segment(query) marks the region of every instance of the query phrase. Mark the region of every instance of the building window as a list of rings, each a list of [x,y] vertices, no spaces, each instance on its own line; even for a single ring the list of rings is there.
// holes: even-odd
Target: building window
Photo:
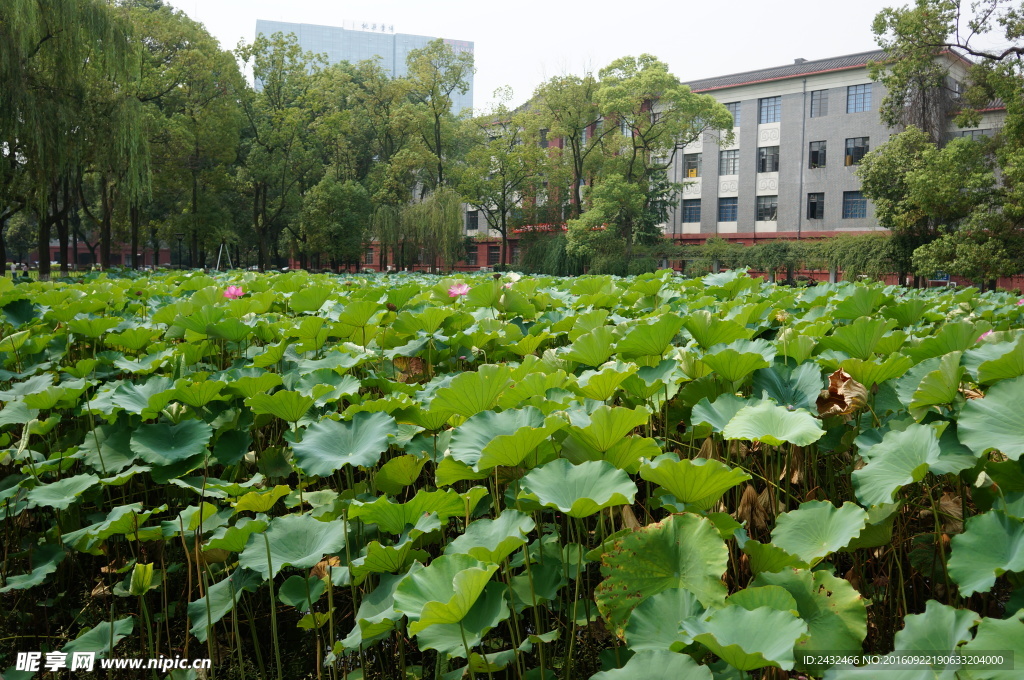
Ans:
[[[620,120],[620,131],[623,136],[629,138],[633,138],[633,130],[628,121],[626,120]]]
[[[823,219],[824,211],[824,193],[809,193],[807,203],[807,219]]]
[[[520,264],[521,249],[519,245],[515,245],[512,247],[511,258],[513,264]]]
[[[588,138],[588,132],[589,128],[588,126],[584,126],[581,131],[580,140],[580,145],[581,149],[585,148],[587,144]]]
[[[543,148],[547,148],[549,144],[547,134],[548,136],[548,129],[541,129],[539,132],[539,146]]]
[[[500,258],[500,253],[501,245],[488,245],[488,266],[499,264]]]
[[[822,168],[826,166],[826,141],[816,141],[810,142],[809,153],[809,168]]]
[[[696,178],[701,176],[701,154],[698,153],[694,154],[684,154],[683,159],[683,173],[685,178]]]
[[[861,160],[869,151],[869,137],[859,137],[857,138],[847,138],[845,144],[845,166],[857,165]]]
[[[774,172],[778,172],[779,168],[779,146],[773,146],[769,147],[758,147],[758,168],[757,172],[761,173]]]
[[[733,127],[737,127],[740,126],[740,102],[732,102],[724,105],[726,109],[730,112],[733,118]]]
[[[867,200],[860,191],[849,191],[843,193],[843,202],[842,215],[843,219],[867,218]]]
[[[827,115],[828,111],[828,90],[811,91],[810,117],[823,117]]]
[[[466,212],[466,226],[467,230],[478,230],[479,211],[475,210],[471,210]]]
[[[756,200],[756,221],[776,221],[777,217],[778,195],[771,196],[758,196]]]
[[[735,197],[720,197],[718,207],[718,222],[736,222],[738,210],[738,199]]]
[[[369,265],[374,264],[374,252],[372,248],[366,248],[364,255],[364,264]]]
[[[719,175],[738,175],[738,168],[739,150],[720,151],[719,170]]]
[[[701,219],[701,203],[700,199],[684,199],[682,203],[682,222],[687,223],[699,223]]]
[[[871,110],[871,84],[847,86],[847,113],[866,112]]]
[[[472,242],[467,244],[467,251],[466,262],[468,266],[474,267],[478,265],[478,249],[476,243]]]
[[[758,100],[759,110],[758,123],[762,124],[779,122],[781,118],[781,95],[776,97],[762,98]]]
[[[994,129],[980,129],[976,130],[963,130],[955,132],[952,136],[955,138],[967,138],[976,141],[982,140],[983,138],[992,136],[994,133]]]

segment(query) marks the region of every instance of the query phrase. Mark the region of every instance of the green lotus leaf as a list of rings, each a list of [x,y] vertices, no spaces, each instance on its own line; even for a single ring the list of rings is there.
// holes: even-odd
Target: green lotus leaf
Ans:
[[[585,517],[611,506],[632,504],[638,488],[625,472],[604,461],[589,461],[576,466],[564,459],[557,459],[529,472],[521,481],[522,490],[518,497],[535,501],[546,507],[554,508],[573,517]]]
[[[818,346],[824,349],[831,349],[843,352],[853,358],[865,360],[871,358],[879,342],[885,334],[895,326],[895,321],[873,318],[862,316],[849,325],[836,327],[831,335],[821,338]]]
[[[427,555],[424,551],[414,550],[414,541],[406,535],[401,539],[397,545],[383,545],[378,541],[372,541],[365,547],[365,554],[352,560],[350,564],[351,575],[354,584],[360,585],[369,574],[396,573],[404,571],[411,564],[414,559],[426,559]],[[427,521],[434,526],[441,526],[436,517],[431,515]],[[423,526],[424,522],[422,518],[418,526]],[[409,533],[423,534],[418,530]]]
[[[263,491],[251,491],[242,496],[235,504],[234,512],[237,513],[248,511],[259,513],[263,513],[267,512],[282,498],[286,496],[291,492],[291,488],[286,485],[278,485],[271,489]]]
[[[204,546],[205,550],[221,549],[233,552],[242,552],[251,534],[265,531],[269,523],[262,520],[256,520],[243,516],[234,526],[223,526],[215,530],[210,539]]]
[[[807,632],[808,624],[791,612],[764,607],[750,611],[739,606],[731,605],[713,611],[706,620],[689,620],[682,623],[687,634],[732,666],[740,670],[752,670],[769,666],[790,670],[795,666],[794,647]]]
[[[284,582],[277,591],[278,598],[283,604],[294,607],[300,612],[308,612],[324,593],[326,588],[324,579],[316,576],[307,577],[298,575],[293,575]]]
[[[299,422],[314,404],[317,399],[313,396],[305,396],[296,391],[288,390],[280,390],[271,394],[256,394],[246,399],[245,403],[257,414],[270,414],[288,422]]]
[[[976,372],[978,382],[982,384],[992,384],[1004,380],[1016,378],[1024,374],[1024,335],[1013,343],[996,343],[1010,345],[1009,351],[1002,353],[998,358],[990,359],[981,363]]]
[[[937,368],[926,373],[914,390],[908,406],[910,411],[917,419],[921,419],[931,406],[952,404],[959,395],[960,384],[967,369],[960,365],[961,352],[953,352],[941,357],[938,361]],[[908,376],[913,375],[913,370]]]
[[[969,680],[1017,680],[1020,674],[1020,660],[1024,658],[1024,611],[1020,611],[1005,619],[982,618],[974,639],[960,648],[961,655],[983,655],[994,652],[1013,652],[1013,668],[976,670],[971,668],[965,669],[965,674]]]
[[[319,286],[311,286],[305,287],[291,294],[288,300],[288,304],[293,312],[301,313],[314,312],[318,311],[331,296],[333,291],[330,287],[321,285]]]
[[[395,593],[395,610],[407,615],[411,622],[409,630],[413,635],[434,624],[458,623],[466,616],[473,605],[483,592],[492,575],[499,567],[495,564],[487,565],[465,554],[439,556],[425,568],[409,574],[397,587]]]
[[[640,469],[640,475],[643,479],[653,482],[673,495],[677,501],[694,506],[703,511],[711,509],[728,489],[750,479],[750,475],[738,468],[732,468],[719,461],[701,458],[689,460],[681,460],[673,454],[667,454],[657,457],[653,462],[644,464]]]
[[[711,520],[693,514],[680,514],[619,537],[602,557],[602,572],[606,577],[597,588],[594,596],[601,614],[611,623],[616,634],[621,636],[634,608],[646,599],[667,589],[682,588],[692,592],[705,608],[721,606],[728,591],[721,579],[728,565],[728,550]]]
[[[613,353],[613,345],[615,338],[613,328],[606,326],[600,326],[576,338],[570,347],[569,351],[564,354],[564,358],[587,366],[598,367],[605,363]]]
[[[213,338],[219,338],[238,343],[248,337],[253,331],[253,327],[234,317],[228,317],[214,324],[208,325],[205,330],[206,334]]]
[[[421,458],[411,455],[405,455],[390,459],[380,468],[374,476],[374,484],[377,489],[389,495],[397,495],[406,487],[412,484],[419,478],[422,468],[430,459],[425,457]]]
[[[637,428],[647,424],[652,412],[645,407],[639,406],[632,409],[602,405],[587,416],[581,413],[573,412],[571,434],[579,439],[595,450],[602,453],[609,450]]]
[[[868,514],[867,524],[860,534],[843,549],[844,552],[852,552],[859,549],[883,546],[891,543],[894,523],[899,514],[900,509],[904,506],[902,502],[873,505],[867,510]]]
[[[885,295],[884,291],[876,287],[860,286],[854,288],[850,295],[839,301],[835,306],[835,317],[841,319],[854,319],[870,315],[887,300],[891,301],[891,297]]]
[[[338,316],[338,321],[344,324],[360,328],[369,325],[374,316],[381,308],[379,303],[366,300],[353,300],[347,302],[341,311]]]
[[[500,466],[514,467],[520,465],[524,459],[554,432],[566,426],[565,420],[554,417],[547,417],[537,408],[528,405],[526,408],[499,412],[487,411],[474,415],[455,430],[451,438],[450,451],[452,457],[480,471]]]
[[[890,669],[893,662],[899,663],[898,658],[917,652],[925,654],[954,655],[962,643],[971,640],[970,630],[978,623],[979,617],[971,610],[957,609],[929,599],[923,614],[909,615],[904,618],[904,628],[895,634],[894,647],[897,651],[887,656],[888,662],[856,668],[835,668],[827,670],[823,680],[863,680],[866,673],[871,676],[897,680],[955,679],[959,664],[910,669]]]
[[[450,542],[445,550],[445,554],[464,553],[482,562],[499,564],[514,551],[526,542],[528,534],[534,530],[535,522],[531,517],[512,509],[506,509],[494,520],[478,519],[470,523],[463,533]]]
[[[750,611],[765,607],[782,611],[790,611],[797,614],[797,603],[793,596],[785,588],[775,585],[752,585],[738,591],[727,597],[725,602],[726,606],[734,605]]]
[[[977,325],[963,321],[943,323],[937,326],[933,335],[922,340],[918,345],[906,348],[904,353],[917,363],[954,352],[963,351],[973,347],[977,342],[977,338],[987,329],[987,325],[984,321]]]
[[[346,422],[325,418],[305,429],[301,442],[296,442],[291,445],[294,456],[295,465],[307,475],[324,477],[332,474],[346,465],[369,467],[375,466],[389,446],[389,437],[397,434],[398,428],[394,419],[385,413],[360,412],[354,415],[351,421]]]
[[[635,680],[641,678],[645,680],[713,680],[712,672],[708,667],[698,665],[691,656],[662,650],[642,650],[632,656],[622,668],[599,672],[591,676],[591,680]]]
[[[735,382],[741,380],[756,370],[766,368],[770,365],[761,354],[749,352],[741,353],[734,349],[727,347],[705,355],[700,359],[718,375],[731,382]]]
[[[950,578],[958,584],[961,595],[967,597],[975,593],[991,591],[997,577],[1007,572],[1024,572],[1024,521],[997,511],[991,511],[967,519],[964,533],[953,536],[947,567]]]
[[[891,430],[884,435],[881,442],[861,451],[863,457],[867,459],[867,466],[852,472],[852,479],[858,500],[865,505],[892,503],[895,493],[905,485],[921,481],[929,471],[932,465],[938,463],[940,455],[939,439],[933,427],[915,424],[902,431]]]
[[[1020,416],[1019,405],[1024,402],[1024,376],[1010,380],[1002,381],[989,389],[984,398],[968,400],[964,406],[958,421],[958,434],[960,441],[980,455],[992,449],[997,449],[1012,460],[1017,460],[1024,451],[1024,420]]]
[[[282,385],[283,381],[280,375],[276,373],[265,372],[258,375],[250,375],[242,376],[228,383],[225,389],[229,392],[239,395],[247,399],[259,394],[268,393],[272,391],[275,387]]]
[[[700,616],[705,610],[693,593],[682,588],[671,588],[662,591],[642,601],[633,611],[625,627],[625,636],[628,647],[637,652],[648,650],[681,651],[690,641],[688,637],[680,632],[682,621]]]
[[[849,501],[839,508],[826,501],[810,501],[801,504],[799,508],[779,515],[772,533],[772,542],[778,547],[808,563],[813,566],[830,554],[843,548],[861,533],[867,522],[867,512]]]
[[[770,367],[758,370],[754,373],[752,394],[757,395],[766,395],[782,406],[813,410],[820,392],[824,386],[820,367],[813,363],[805,363],[793,368],[783,363],[777,362]]]
[[[783,587],[795,601],[795,607],[800,618],[808,624],[808,636],[795,643],[795,651],[810,654],[860,654],[867,631],[867,609],[863,599],[850,583],[823,570],[815,571],[786,569],[776,573],[763,573],[758,575],[754,582],[754,586]],[[822,667],[811,665],[806,669],[821,672]]]
[[[663,395],[667,392],[670,397],[678,392],[677,382],[682,378],[679,361],[672,359],[664,359],[654,366],[641,366],[637,372],[626,379],[622,384],[627,393],[642,400],[646,401],[657,395]]]
[[[457,623],[440,623],[431,625],[417,633],[417,646],[421,649],[433,649],[444,655],[464,658],[466,644],[472,649],[480,644],[487,632],[496,627],[511,615],[505,600],[507,586],[500,583],[488,583],[482,594],[462,619]]]
[[[744,407],[737,412],[725,427],[723,434],[726,439],[737,439],[762,442],[774,446],[780,446],[786,442],[801,446],[806,446],[815,442],[824,435],[824,431],[814,417],[807,410],[790,411],[783,407],[770,402],[762,402],[756,405]]]
[[[99,318],[73,319],[67,322],[68,330],[72,333],[92,338],[97,338],[118,325],[123,320],[117,317],[103,317]],[[0,350],[4,350],[1,346]]]
[[[93,652],[98,657],[106,657],[115,646],[123,639],[132,633],[134,626],[134,617],[129,616],[112,622],[104,621],[79,636],[61,648],[61,652],[67,654],[69,659],[76,652],[82,653]]]
[[[743,546],[742,551],[748,556],[751,572],[756,575],[765,572],[777,572],[789,568],[800,568],[809,567],[808,563],[770,543],[764,544],[754,540],[748,540]]]
[[[288,515],[272,519],[266,533],[251,535],[245,548],[239,555],[239,566],[258,572],[265,580],[277,575],[283,567],[310,568],[316,565],[325,555],[337,552],[344,548],[346,540],[343,522],[321,522],[312,517],[303,515]]]
[[[205,596],[188,604],[187,613],[192,625],[189,632],[201,642],[206,642],[208,631],[227,614],[232,611],[244,592],[253,592],[264,582],[257,573],[246,569],[237,569],[227,577],[208,587]]]
[[[663,354],[683,325],[683,318],[675,314],[663,314],[651,323],[639,323],[630,330],[615,346],[615,352],[626,357],[659,356]]]
[[[732,419],[740,410],[749,405],[759,403],[755,400],[747,400],[732,394],[723,394],[710,403],[708,398],[702,398],[693,408],[691,418],[693,425],[707,424],[712,426],[713,431],[721,433]]]
[[[356,614],[356,624],[342,643],[344,649],[358,649],[365,646],[389,633],[403,616],[394,610],[394,592],[398,585],[408,576],[423,568],[422,564],[414,563],[407,574],[396,575],[382,574],[379,578],[377,587],[370,593],[363,596]]]
[[[213,401],[224,401],[229,398],[220,394],[226,386],[225,382],[214,380],[209,380],[198,382],[191,382],[187,380],[181,380],[176,383],[172,398],[194,408],[201,408]]]
[[[130,449],[147,463],[156,466],[168,466],[205,453],[213,432],[211,426],[203,421],[188,419],[176,424],[165,423],[143,424],[131,434]]]
[[[101,521],[75,531],[64,533],[61,538],[65,545],[73,547],[77,550],[97,554],[97,545],[110,536],[117,535],[136,536],[150,516],[166,510],[167,506],[163,505],[143,511],[141,502],[116,507]]]
[[[33,488],[28,494],[28,500],[38,506],[51,507],[62,510],[66,509],[78,501],[81,494],[99,484],[99,478],[91,474],[82,474]]]
[[[58,565],[66,556],[65,550],[58,544],[44,544],[35,548],[32,554],[31,564],[32,568],[29,573],[22,575],[11,575],[7,577],[6,582],[0,589],[0,594],[15,590],[24,590],[43,583],[48,575],[56,572]]]
[[[434,491],[420,490],[413,499],[403,505],[382,497],[368,503],[353,501],[349,509],[349,518],[360,518],[365,523],[377,525],[380,529],[393,534],[401,534],[409,526],[414,526],[424,514],[435,513],[442,522],[453,516],[469,517],[476,505],[488,492],[482,487],[474,487],[462,495],[451,489]]]
[[[891,354],[880,362],[874,359],[863,360],[859,359],[848,359],[841,362],[840,367],[850,375],[853,379],[869,388],[874,385],[880,385],[888,381],[903,375],[913,366],[913,360],[901,354]]]
[[[511,370],[503,365],[486,364],[479,367],[477,371],[462,373],[455,377],[448,386],[437,390],[434,400],[430,406],[430,411],[449,411],[469,418],[476,414],[493,408],[501,394],[511,384]]]
[[[154,418],[174,397],[174,382],[170,377],[151,377],[141,384],[123,383],[117,387],[112,396],[113,403],[128,412],[133,414],[142,415],[144,419]]]
[[[715,345],[729,343],[737,340],[749,338],[752,332],[735,321],[714,316],[707,310],[698,310],[688,315],[684,321],[684,327],[703,349],[707,349]]]
[[[576,389],[587,398],[597,401],[607,401],[613,396],[623,382],[638,371],[638,365],[631,363],[625,363],[618,361],[603,363],[598,370],[586,370],[577,379]]]

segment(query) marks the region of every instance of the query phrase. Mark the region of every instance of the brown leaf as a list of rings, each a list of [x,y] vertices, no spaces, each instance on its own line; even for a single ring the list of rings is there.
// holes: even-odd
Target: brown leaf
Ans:
[[[817,400],[817,408],[820,416],[841,415],[850,415],[866,406],[867,398],[867,391],[864,385],[852,379],[850,375],[840,368],[829,376],[829,388],[821,391]]]
[[[767,527],[769,516],[756,491],[752,485],[746,484],[741,497],[740,502],[735,516],[737,521],[746,522],[748,526],[763,530]]]
[[[638,521],[630,505],[623,505],[621,508],[622,523],[624,528],[627,528],[633,530],[640,529],[643,525]]]
[[[719,457],[716,445],[712,437],[708,437],[703,442],[697,456],[698,458],[719,459]]]
[[[316,577],[322,579],[327,578],[331,567],[341,567],[341,559],[337,556],[330,556],[317,563],[310,571],[310,577]]]

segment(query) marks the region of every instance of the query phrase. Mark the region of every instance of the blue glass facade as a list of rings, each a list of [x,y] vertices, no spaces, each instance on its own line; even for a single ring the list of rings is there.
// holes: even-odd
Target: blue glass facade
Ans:
[[[353,63],[378,57],[383,68],[391,72],[393,78],[407,75],[406,59],[411,50],[420,49],[436,38],[408,34],[349,29],[338,27],[265,20],[257,20],[256,34],[271,35],[277,32],[295,34],[303,50],[326,54],[330,64],[346,61]],[[464,95],[456,91],[453,95],[453,111],[457,112],[473,106],[473,74],[469,78],[469,89]],[[474,53],[474,42],[444,39],[454,51]]]

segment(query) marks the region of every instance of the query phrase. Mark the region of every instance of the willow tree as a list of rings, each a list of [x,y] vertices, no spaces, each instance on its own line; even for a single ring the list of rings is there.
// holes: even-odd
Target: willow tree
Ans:
[[[138,50],[131,38],[130,26],[101,0],[6,0],[0,4],[0,79],[5,93],[0,99],[0,152],[5,156],[0,172],[23,174],[24,182],[0,181],[0,212],[18,201],[31,207],[38,217],[39,276],[49,278],[49,243],[52,226],[57,225],[63,237],[62,265],[66,266],[66,225],[75,195],[73,180],[78,166],[91,153],[115,160],[124,171],[123,184],[128,193],[144,191],[147,178],[141,107],[130,86],[138,72]],[[102,120],[95,114],[102,109],[105,115]]]
[[[465,256],[465,246],[462,231],[462,197],[450,187],[441,187],[427,195],[424,200],[407,205],[402,212],[402,220],[416,236],[416,242],[419,246],[423,255],[423,259],[432,272],[437,272],[439,259],[450,269]]]

